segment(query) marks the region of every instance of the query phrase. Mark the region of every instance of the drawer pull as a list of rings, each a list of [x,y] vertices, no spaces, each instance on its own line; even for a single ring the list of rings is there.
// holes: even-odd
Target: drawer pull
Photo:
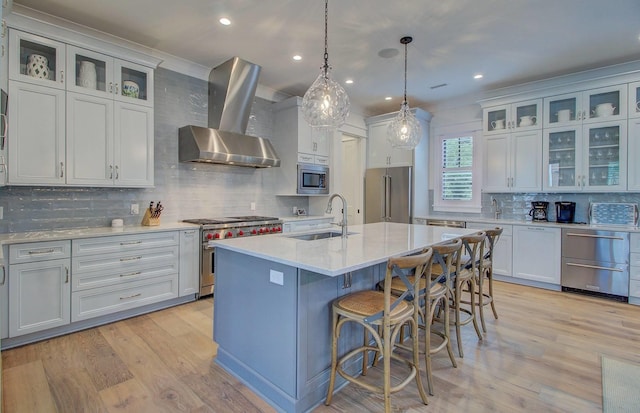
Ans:
[[[121,242],[120,244],[121,246],[128,245],[140,244],[143,242],[141,241],[133,241],[129,242]]]
[[[120,277],[126,277],[133,276],[141,274],[141,271],[136,271],[138,272],[134,272],[125,274],[121,274]]]
[[[28,251],[28,255],[47,254],[54,253],[56,251],[53,249],[47,249],[49,250],[32,251]]]
[[[608,239],[625,241],[625,238],[617,236],[596,235],[589,234],[573,233],[568,233],[565,235],[569,236],[582,237],[591,238],[595,238]]]
[[[69,283],[69,268],[67,267],[65,267],[66,274],[65,283]]]
[[[141,293],[139,293],[129,296],[124,297],[120,297],[120,300],[123,300],[137,297],[141,296]]]
[[[565,265],[570,266],[586,268],[601,270],[604,270],[618,272],[624,272],[624,270],[616,268],[605,267],[599,266],[580,264],[572,263],[568,263]]]
[[[134,257],[120,258],[121,263],[122,262],[129,261],[139,260],[142,259],[142,256],[138,256]]]

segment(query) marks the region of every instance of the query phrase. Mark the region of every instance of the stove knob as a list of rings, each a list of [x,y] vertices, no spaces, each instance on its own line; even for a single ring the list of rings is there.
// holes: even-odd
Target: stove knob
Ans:
[[[226,233],[226,237],[229,238],[233,237],[233,233],[230,231]]]
[[[210,233],[206,235],[206,238],[209,240],[213,239],[213,234]]]
[[[265,228],[260,228],[259,231],[260,235],[261,234],[265,233]]]
[[[220,234],[219,233],[216,233],[212,236],[216,239],[219,239],[220,238]],[[210,233],[209,235],[211,235]]]
[[[243,236],[244,234],[245,233],[241,230],[239,230],[237,235],[239,236]]]
[[[253,235],[255,235],[259,232],[255,229],[252,229],[251,234]]]
[[[281,227],[278,226],[276,229],[276,232],[281,232]]]
[[[272,227],[270,231],[273,233],[276,232],[276,228],[274,227]]]

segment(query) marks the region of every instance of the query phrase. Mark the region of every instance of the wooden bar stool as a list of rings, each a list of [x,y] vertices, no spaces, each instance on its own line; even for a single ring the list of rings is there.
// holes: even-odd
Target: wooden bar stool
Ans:
[[[384,398],[385,412],[391,412],[390,394],[400,390],[415,379],[419,394],[424,404],[429,404],[419,371],[419,346],[417,322],[419,315],[419,307],[413,303],[417,301],[420,282],[432,261],[432,249],[421,254],[388,259],[383,291],[368,290],[352,293],[336,299],[332,304],[332,360],[329,387],[325,404],[330,405],[332,398],[337,373],[350,382],[376,393],[382,393]],[[337,354],[339,338],[342,327],[351,321],[363,326],[365,331],[363,344],[347,353],[338,360]],[[366,376],[368,364],[368,354],[372,351],[377,355],[382,353],[383,369],[383,382],[381,386],[366,382],[361,376]],[[395,343],[402,326],[408,323],[411,328],[411,350],[412,356],[410,360],[394,353]],[[400,361],[407,366],[409,371],[402,381],[394,386],[391,385],[391,359]],[[363,360],[362,375],[358,377],[349,374],[343,370],[343,364],[361,353]],[[399,277],[406,286],[406,292],[399,296],[391,295],[391,285],[394,276]],[[409,274],[416,274],[411,283],[408,278]],[[369,338],[369,333],[375,342],[373,344]]]
[[[462,246],[462,242],[459,238],[446,244],[432,247],[433,251],[432,266],[425,271],[425,275],[420,281],[418,307],[419,314],[418,327],[424,331],[424,340],[425,344],[423,353],[425,360],[429,394],[433,396],[432,355],[446,348],[453,367],[457,367],[450,340],[449,315],[449,291],[448,287],[450,276],[449,269],[453,267]],[[399,296],[406,292],[406,286],[400,278],[394,277],[392,281],[392,294]],[[442,330],[436,329],[433,324],[436,308],[443,308],[445,317]],[[435,265],[444,270],[438,272],[439,276],[431,278],[431,270]],[[402,329],[397,347],[408,349],[403,341],[404,333]],[[432,334],[440,337],[440,342],[434,346],[431,339]],[[409,281],[413,283],[413,276],[408,276]]]
[[[487,332],[484,315],[484,307],[490,303],[495,319],[499,318],[495,307],[493,291],[493,263],[494,249],[504,229],[496,226],[497,228],[485,230],[486,236],[486,251],[479,266],[479,272],[477,282],[477,295],[478,301],[477,303],[483,332]],[[488,283],[488,292],[485,288],[485,283]]]

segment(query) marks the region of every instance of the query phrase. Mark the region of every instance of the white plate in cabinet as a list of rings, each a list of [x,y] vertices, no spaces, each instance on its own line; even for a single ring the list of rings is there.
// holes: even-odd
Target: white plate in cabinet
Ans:
[[[74,257],[98,254],[103,254],[115,252],[129,252],[136,250],[168,246],[179,245],[179,232],[175,231],[170,231],[166,232],[158,232],[132,235],[112,236],[99,237],[73,240],[72,245],[72,252]]]
[[[178,297],[178,273],[166,276],[106,287],[75,292],[71,293],[71,302],[72,310],[71,321],[74,322],[114,313]]]
[[[64,240],[60,241],[52,241],[16,244],[9,245],[9,263],[12,264],[26,263],[40,261],[66,258],[70,258],[71,242],[68,240]]]
[[[131,254],[109,254],[74,258],[72,263],[73,275],[72,291],[76,291],[150,278],[162,276],[178,272],[179,264],[178,258],[179,250],[178,246],[131,252]]]

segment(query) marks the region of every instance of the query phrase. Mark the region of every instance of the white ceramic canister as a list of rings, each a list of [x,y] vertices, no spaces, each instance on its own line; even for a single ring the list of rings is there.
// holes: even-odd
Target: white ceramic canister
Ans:
[[[80,61],[80,64],[78,76],[78,85],[93,90],[97,89],[97,76],[95,63],[88,61]]]
[[[42,79],[50,79],[50,70],[48,66],[48,59],[44,56],[36,54],[28,55],[26,69],[26,74],[29,76]]]

